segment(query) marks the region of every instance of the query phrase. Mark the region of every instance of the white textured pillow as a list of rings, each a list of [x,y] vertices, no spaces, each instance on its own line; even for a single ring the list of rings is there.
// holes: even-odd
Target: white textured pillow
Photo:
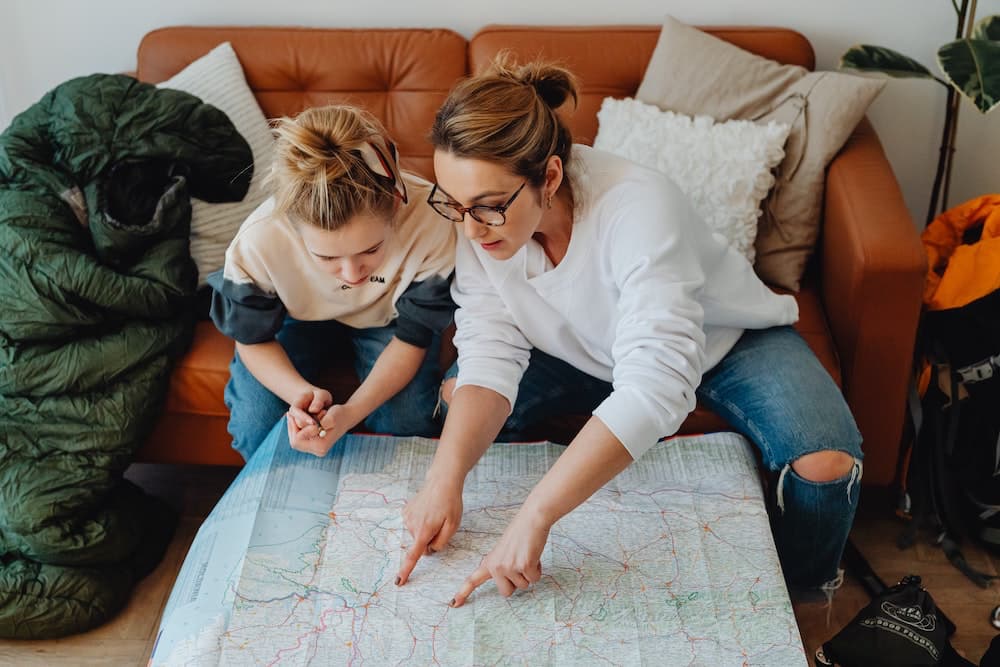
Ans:
[[[717,123],[709,116],[692,117],[660,109],[630,98],[623,99],[605,98],[598,114],[599,128],[593,147],[611,152],[664,173],[671,178],[690,199],[695,210],[712,229],[722,234],[750,261],[754,261],[754,245],[761,202],[775,182],[772,170],[784,157],[783,145],[789,133],[789,125],[771,122],[766,125],[740,120]]]
[[[203,286],[207,275],[223,266],[226,249],[242,223],[268,196],[261,183],[271,164],[274,142],[268,123],[246,81],[242,67],[230,43],[226,41],[159,86],[188,92],[223,111],[250,146],[254,158],[252,182],[243,201],[230,203],[209,203],[193,198],[190,243],[191,254],[198,268],[199,286]]]

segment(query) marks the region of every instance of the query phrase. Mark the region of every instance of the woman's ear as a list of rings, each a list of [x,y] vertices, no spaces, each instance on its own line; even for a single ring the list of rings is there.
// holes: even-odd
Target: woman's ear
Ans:
[[[564,176],[563,165],[561,158],[557,155],[553,155],[548,158],[546,167],[544,191],[548,197],[554,196],[561,184]]]

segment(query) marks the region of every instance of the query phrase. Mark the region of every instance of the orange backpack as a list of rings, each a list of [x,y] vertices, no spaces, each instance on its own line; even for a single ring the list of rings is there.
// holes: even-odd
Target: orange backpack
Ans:
[[[921,237],[928,259],[929,268],[924,293],[924,305],[930,311],[961,308],[1000,289],[1000,195],[986,195],[969,201],[943,213],[928,225]]]

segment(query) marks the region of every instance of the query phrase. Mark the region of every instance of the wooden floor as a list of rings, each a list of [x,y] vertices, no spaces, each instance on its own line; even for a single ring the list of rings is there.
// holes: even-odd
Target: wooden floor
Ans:
[[[11,642],[0,640],[0,665],[46,665],[145,665],[150,655],[163,606],[187,550],[199,526],[233,478],[237,469],[184,466],[134,465],[127,476],[145,488],[183,509],[179,528],[161,565],[137,587],[127,608],[108,624],[91,632],[60,640]],[[961,654],[977,664],[997,631],[989,624],[989,612],[1000,603],[1000,583],[987,590],[976,587],[949,564],[938,548],[926,543],[904,552],[893,544],[902,524],[893,516],[889,494],[882,489],[865,488],[852,537],[881,577],[891,584],[910,572],[923,576],[924,584],[939,605],[959,628],[952,641]],[[795,611],[810,660],[817,647],[847,623],[869,600],[860,585],[849,577],[828,610],[823,602],[795,604]],[[967,546],[964,553],[973,566],[996,575],[1000,560],[975,547]]]

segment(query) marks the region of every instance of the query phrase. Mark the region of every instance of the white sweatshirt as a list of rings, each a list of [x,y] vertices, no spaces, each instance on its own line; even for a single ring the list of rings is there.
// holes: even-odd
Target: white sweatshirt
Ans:
[[[452,295],[459,308],[456,314],[459,369],[456,387],[472,384],[495,390],[513,404],[533,346],[613,385],[613,391],[593,412],[637,459],[660,438],[674,434],[695,404],[695,390],[704,374],[725,356],[745,329],[790,324],[799,318],[795,297],[777,295],[759,280],[748,261],[700,220],[681,191],[666,176],[606,152],[576,144],[566,170],[574,197],[574,223],[568,250],[559,265],[551,268],[540,245],[532,239],[509,260],[495,260],[475,242],[459,238]]]

